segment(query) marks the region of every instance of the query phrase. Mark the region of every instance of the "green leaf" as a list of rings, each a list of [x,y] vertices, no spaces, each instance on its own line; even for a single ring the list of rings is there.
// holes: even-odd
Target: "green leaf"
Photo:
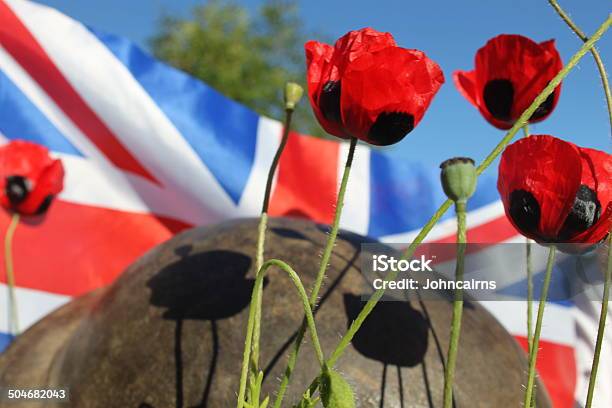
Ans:
[[[321,390],[320,392],[323,405],[326,408],[354,408],[355,404],[354,395],[350,385],[348,383],[340,374],[335,371],[325,367],[321,379]]]
[[[293,406],[293,408],[314,408],[320,399],[318,397],[313,399],[310,395],[310,390],[307,390],[302,399],[298,404]]]

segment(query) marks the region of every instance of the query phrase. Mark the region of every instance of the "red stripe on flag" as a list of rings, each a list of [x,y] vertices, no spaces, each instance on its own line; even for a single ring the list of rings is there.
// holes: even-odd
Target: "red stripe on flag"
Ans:
[[[570,408],[574,407],[574,395],[576,384],[576,367],[574,351],[572,347],[542,340],[540,340],[538,353],[537,368],[539,374],[546,387],[555,408]],[[526,337],[516,336],[515,337],[524,350],[527,351],[527,341]]]
[[[334,209],[333,205],[336,199],[338,181],[337,176],[339,144],[335,142],[300,135],[291,133],[280,160],[276,187],[272,195],[269,211],[271,215],[282,216],[292,216],[311,219],[317,222],[328,224],[332,222]]]
[[[519,234],[507,219],[504,214],[499,217],[474,227],[468,228],[467,235],[467,241],[469,245],[466,249],[466,254],[471,254],[480,252],[511,238],[515,237]],[[456,241],[456,233],[431,241],[426,241],[426,243],[419,246],[415,252],[414,257],[422,255],[432,255],[429,251],[433,248],[428,244],[454,244]],[[438,264],[448,262],[456,258],[456,248],[452,245],[447,245],[443,246],[435,246],[435,252],[436,258],[434,264]]]
[[[39,85],[57,105],[70,119],[106,156],[112,163],[123,170],[137,174],[159,184],[155,178],[138,162],[75,90],[27,28],[5,2],[0,0],[0,43],[6,50]]]
[[[56,200],[44,217],[24,217],[16,229],[13,246],[16,286],[71,296],[76,296],[110,283],[130,264],[154,246],[164,241],[188,226],[182,223],[145,214],[133,213],[75,204]],[[10,216],[4,211],[0,211],[0,231],[6,231]],[[6,282],[6,272],[2,261],[0,277],[0,282]]]
[[[470,215],[469,212],[467,216],[468,222],[467,241],[471,243],[496,244],[507,240],[520,234],[512,225],[504,214],[502,214],[497,218],[491,220],[479,225],[471,227],[469,225]],[[454,233],[450,235],[430,242],[441,243],[456,243],[456,234]]]

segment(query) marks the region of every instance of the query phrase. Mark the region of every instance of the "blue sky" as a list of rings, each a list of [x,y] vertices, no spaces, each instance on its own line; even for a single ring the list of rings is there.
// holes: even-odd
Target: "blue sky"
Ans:
[[[487,1],[483,0],[438,1],[378,0],[308,0],[300,2],[300,13],[308,29],[326,34],[330,38],[335,38],[352,29],[370,26],[378,30],[391,32],[402,47],[422,49],[443,68],[447,80],[420,125],[400,143],[388,149],[392,155],[434,166],[452,156],[469,156],[481,161],[503,135],[502,132],[490,126],[470,104],[460,96],[453,84],[451,74],[455,69],[472,69],[475,51],[491,37],[501,33],[513,33],[526,35],[539,42],[554,37],[564,62],[582,45],[544,0]],[[531,127],[533,133],[547,133],[582,145],[609,151],[612,145],[605,100],[595,65],[589,54],[564,82],[560,100],[555,112],[545,121]],[[146,48],[148,38],[155,32],[160,16],[164,14],[187,16],[192,7],[203,2],[192,0],[41,0],[40,3],[49,5],[93,27],[129,38]],[[565,1],[561,2],[584,32],[593,33],[612,9],[609,0]],[[599,42],[599,49],[608,67],[612,66],[612,31]],[[262,0],[236,1],[254,11],[262,4]]]

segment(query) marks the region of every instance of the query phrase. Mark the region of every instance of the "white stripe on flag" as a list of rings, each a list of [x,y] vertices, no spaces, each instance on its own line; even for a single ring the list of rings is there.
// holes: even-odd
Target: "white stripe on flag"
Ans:
[[[19,324],[21,332],[25,331],[29,327],[46,315],[69,301],[71,297],[36,290],[17,287],[15,289],[16,301],[18,310]],[[8,300],[8,286],[4,284],[0,283],[0,332],[5,333],[9,333],[8,314],[10,310]]]
[[[122,63],[84,26],[64,15],[33,3],[16,0],[8,0],[10,6],[35,37],[78,93],[129,150],[163,185],[168,201],[165,215],[195,224],[215,222],[236,214],[236,207],[210,171],[175,127]],[[90,142],[86,154],[92,154]],[[159,193],[153,201],[160,201]],[[78,49],[78,57],[73,53]],[[52,31],[47,30],[49,26],[53,27]]]
[[[339,227],[362,235],[367,235],[369,227],[370,213],[370,149],[363,145],[358,144],[355,152],[348,184],[345,196],[345,201]],[[345,142],[340,144],[338,151],[338,167],[337,171],[338,189],[341,182],[350,144]]]
[[[573,347],[576,341],[573,308],[562,306],[552,303],[547,303],[543,319],[541,336],[542,340]],[[518,336],[527,337],[526,323],[527,303],[523,300],[512,301],[483,301],[479,303],[493,314],[510,333]],[[537,313],[538,305],[535,303],[533,309],[534,317]]]
[[[263,201],[269,169],[280,143],[283,127],[281,123],[275,120],[260,116],[258,123],[257,135],[255,153],[253,165],[244,190],[239,203],[238,209],[240,216],[254,216],[259,215]],[[272,191],[274,191],[277,176],[276,174],[273,182]]]
[[[99,197],[96,186],[84,179],[80,186],[89,185],[84,189],[77,189],[69,185],[70,179],[66,182],[66,191],[62,193],[62,197],[77,203],[88,204],[101,204],[118,210],[139,211],[147,207],[138,195],[134,193],[134,187],[126,176],[112,165],[93,145],[58,107],[38,85],[8,53],[0,45],[0,68],[9,78],[55,127],[79,150],[85,154],[89,154],[86,175],[98,174],[98,180],[103,177],[107,179],[106,185],[110,186],[113,191],[105,191],[109,194]],[[84,170],[85,164],[79,163],[79,170]],[[82,177],[82,174],[76,174],[72,177]],[[73,160],[86,160],[80,157]],[[94,197],[89,196],[93,193]]]
[[[500,217],[505,214],[502,202],[500,200],[479,208],[475,210],[469,211],[467,218],[467,223],[468,229],[481,225]],[[433,241],[450,236],[456,233],[456,221],[454,217],[438,223],[431,231],[426,238],[424,242]],[[415,230],[404,233],[389,235],[380,238],[381,242],[394,243],[411,243],[421,230]],[[451,209],[450,211],[455,211]]]

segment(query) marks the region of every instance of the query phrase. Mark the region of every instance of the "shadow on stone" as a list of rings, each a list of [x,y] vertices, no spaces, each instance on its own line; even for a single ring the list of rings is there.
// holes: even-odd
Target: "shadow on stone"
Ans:
[[[251,265],[251,258],[237,252],[220,250],[200,253],[190,256],[185,252],[185,248],[181,247],[181,259],[163,269],[147,282],[147,286],[152,290],[150,300],[152,305],[168,309],[163,314],[164,318],[173,320],[184,319],[209,320],[218,320],[233,316],[241,312],[249,303],[255,280],[245,278]]]
[[[205,320],[210,321],[212,336],[212,354],[201,402],[197,407],[206,407],[213,381],[219,353],[217,320],[228,318],[239,313],[249,305],[255,280],[245,278],[251,266],[251,259],[243,254],[232,251],[211,251],[190,255],[192,248],[189,244],[175,249],[175,253],[180,256],[180,260],[164,268],[146,283],[151,290],[150,304],[167,309],[162,315],[164,319],[176,320],[175,337],[174,343],[176,388],[176,407],[182,408],[184,404],[183,385],[183,368],[182,347],[183,323],[185,319]]]
[[[423,362],[427,350],[429,327],[423,315],[406,302],[395,302],[380,302],[374,309],[365,321],[353,339],[352,343],[355,349],[364,356],[385,364],[403,367],[413,367]],[[344,303],[349,326],[366,304],[358,296],[351,294],[344,294]]]
[[[270,228],[270,231],[280,236],[285,238],[303,240],[307,241],[311,241],[308,237],[298,231],[297,231],[293,229],[276,227],[277,228]]]

